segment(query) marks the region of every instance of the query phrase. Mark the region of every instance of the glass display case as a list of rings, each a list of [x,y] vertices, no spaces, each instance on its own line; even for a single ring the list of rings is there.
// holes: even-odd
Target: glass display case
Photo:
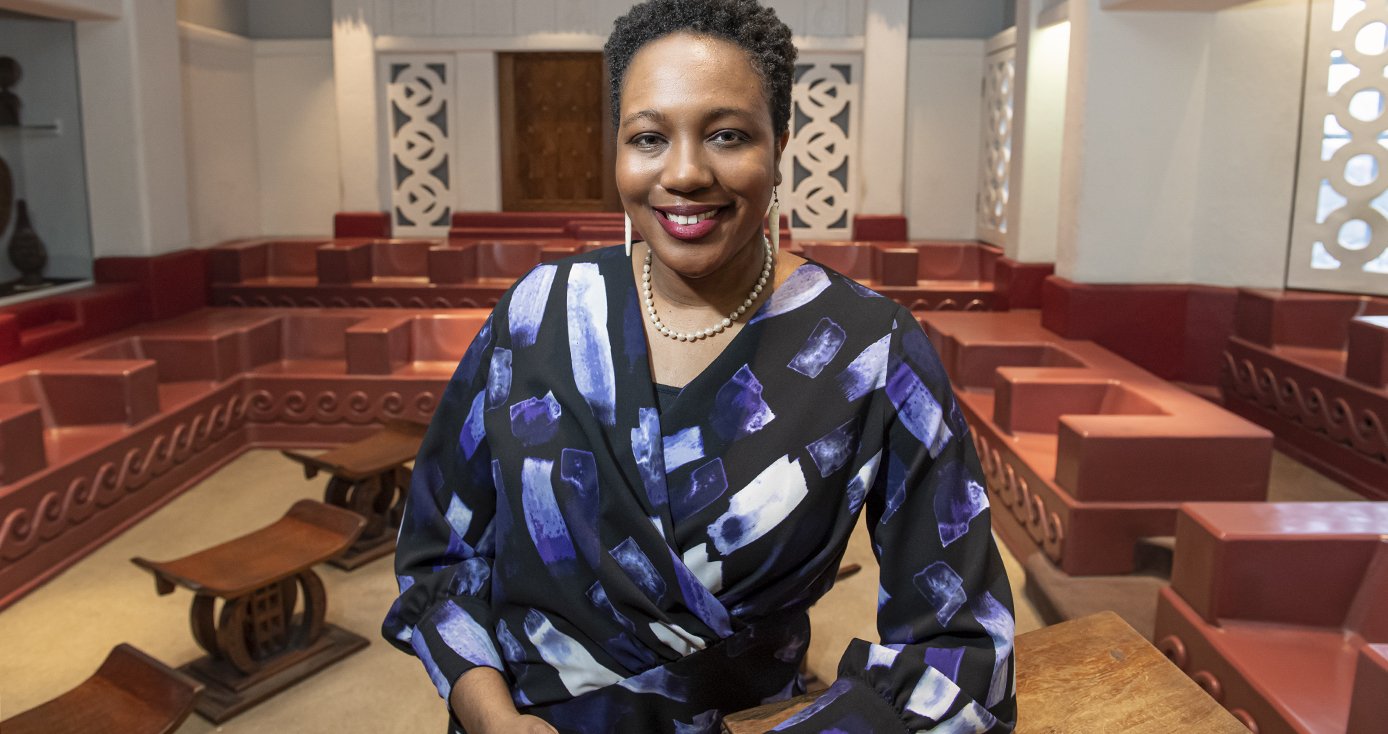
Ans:
[[[0,10],[0,305],[81,285],[91,281],[93,254],[86,183],[74,23]]]

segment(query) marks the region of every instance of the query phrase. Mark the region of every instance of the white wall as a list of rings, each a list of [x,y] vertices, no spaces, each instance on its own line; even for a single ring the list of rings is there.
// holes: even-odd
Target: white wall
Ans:
[[[967,39],[911,39],[909,49],[906,204],[912,239],[973,239],[976,235],[975,199],[979,174],[981,107],[979,86],[984,64],[984,41]]]
[[[341,194],[332,42],[328,40],[258,40],[254,42],[255,118],[260,180],[261,233],[268,235],[322,235],[331,231],[333,215],[340,210]]]
[[[956,38],[987,39],[1001,32],[1010,25],[1008,7],[1016,0],[911,0],[911,38]]]
[[[247,0],[177,0],[178,21],[245,37],[249,35],[250,21]]]
[[[20,63],[24,72],[19,84],[12,89],[22,102],[21,121],[28,125],[60,124],[60,131],[5,131],[3,150],[15,177],[15,197],[26,199],[33,227],[48,250],[49,259],[45,273],[52,277],[91,277],[92,248],[82,142],[82,121],[78,94],[74,26],[69,21],[0,19],[0,48]],[[19,277],[7,257],[0,256],[0,282]],[[14,227],[12,216],[9,227],[0,233],[0,245],[7,244]]]
[[[868,0],[866,6],[862,92],[861,131],[859,142],[861,164],[855,176],[859,188],[853,195],[856,201],[856,213],[871,215],[901,215],[905,213],[905,178],[906,108],[910,5],[907,0]]]
[[[178,28],[173,0],[121,0],[120,19],[77,22],[78,65],[81,88],[84,142],[95,256],[149,256],[187,248],[190,240],[187,174],[184,147],[174,142],[183,140],[182,92],[179,65]]]
[[[1082,282],[1184,282],[1271,287],[1281,286],[1291,208],[1306,5],[1298,0],[1267,0],[1216,13],[1100,11],[1099,0],[1070,0],[1072,28],[1057,265],[1059,275]]]
[[[1203,283],[1257,287],[1282,287],[1284,281],[1296,168],[1303,68],[1302,53],[1308,19],[1306,4],[1295,0],[1265,0],[1216,13],[1211,31],[1210,76],[1206,93],[1204,134],[1201,147],[1197,202],[1193,225],[1193,281]]]
[[[1066,22],[1037,29],[1037,18],[1048,4],[1040,0],[1019,0],[1017,7],[1020,20],[1017,35],[1017,85],[1014,102],[1014,134],[1010,192],[1015,198],[1005,249],[1007,257],[1020,262],[1055,262],[1057,255],[1062,157],[1066,115],[1066,92],[1069,70],[1070,24]]]
[[[208,247],[227,240],[260,235],[261,192],[256,139],[256,104],[253,42],[242,37],[181,22],[180,31],[186,154],[188,165],[189,213],[192,247]]]
[[[255,39],[330,39],[332,32],[332,0],[248,0],[249,36]]]
[[[0,8],[19,11],[46,17],[73,20],[111,19],[119,18],[123,11],[123,0],[0,0]]]
[[[627,13],[634,0],[374,0],[374,26],[378,35],[415,37],[430,36],[460,36],[503,37],[544,33],[576,33],[608,36],[615,18]],[[796,35],[826,37],[863,36],[866,0],[765,0],[764,5],[774,8]]]

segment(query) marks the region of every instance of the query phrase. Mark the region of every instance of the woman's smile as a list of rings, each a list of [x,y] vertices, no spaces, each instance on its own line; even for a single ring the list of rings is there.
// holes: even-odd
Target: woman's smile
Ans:
[[[681,240],[697,240],[709,235],[720,225],[719,214],[728,207],[713,205],[680,205],[678,206],[662,206],[652,207],[657,213],[656,219],[669,235]]]

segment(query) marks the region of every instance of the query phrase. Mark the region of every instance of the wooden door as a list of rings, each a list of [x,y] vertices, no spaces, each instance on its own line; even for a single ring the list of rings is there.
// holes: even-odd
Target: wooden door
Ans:
[[[519,52],[498,54],[502,204],[503,211],[620,211],[613,172],[615,152],[608,102],[608,86],[601,52]]]

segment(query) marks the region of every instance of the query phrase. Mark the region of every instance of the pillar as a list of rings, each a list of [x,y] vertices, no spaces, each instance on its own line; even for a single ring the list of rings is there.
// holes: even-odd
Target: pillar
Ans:
[[[905,213],[906,104],[909,39],[909,0],[867,0],[864,48],[864,76],[862,89],[860,186],[857,201],[857,213],[872,215],[901,215]]]
[[[371,0],[333,0],[333,41],[341,180],[341,211],[380,211],[384,209],[379,172],[380,166],[377,107],[375,37],[374,30],[376,3]]]
[[[94,256],[150,256],[187,248],[190,241],[178,30],[175,0],[120,0],[120,16],[112,20],[80,20],[75,24],[83,113],[84,141]]]

